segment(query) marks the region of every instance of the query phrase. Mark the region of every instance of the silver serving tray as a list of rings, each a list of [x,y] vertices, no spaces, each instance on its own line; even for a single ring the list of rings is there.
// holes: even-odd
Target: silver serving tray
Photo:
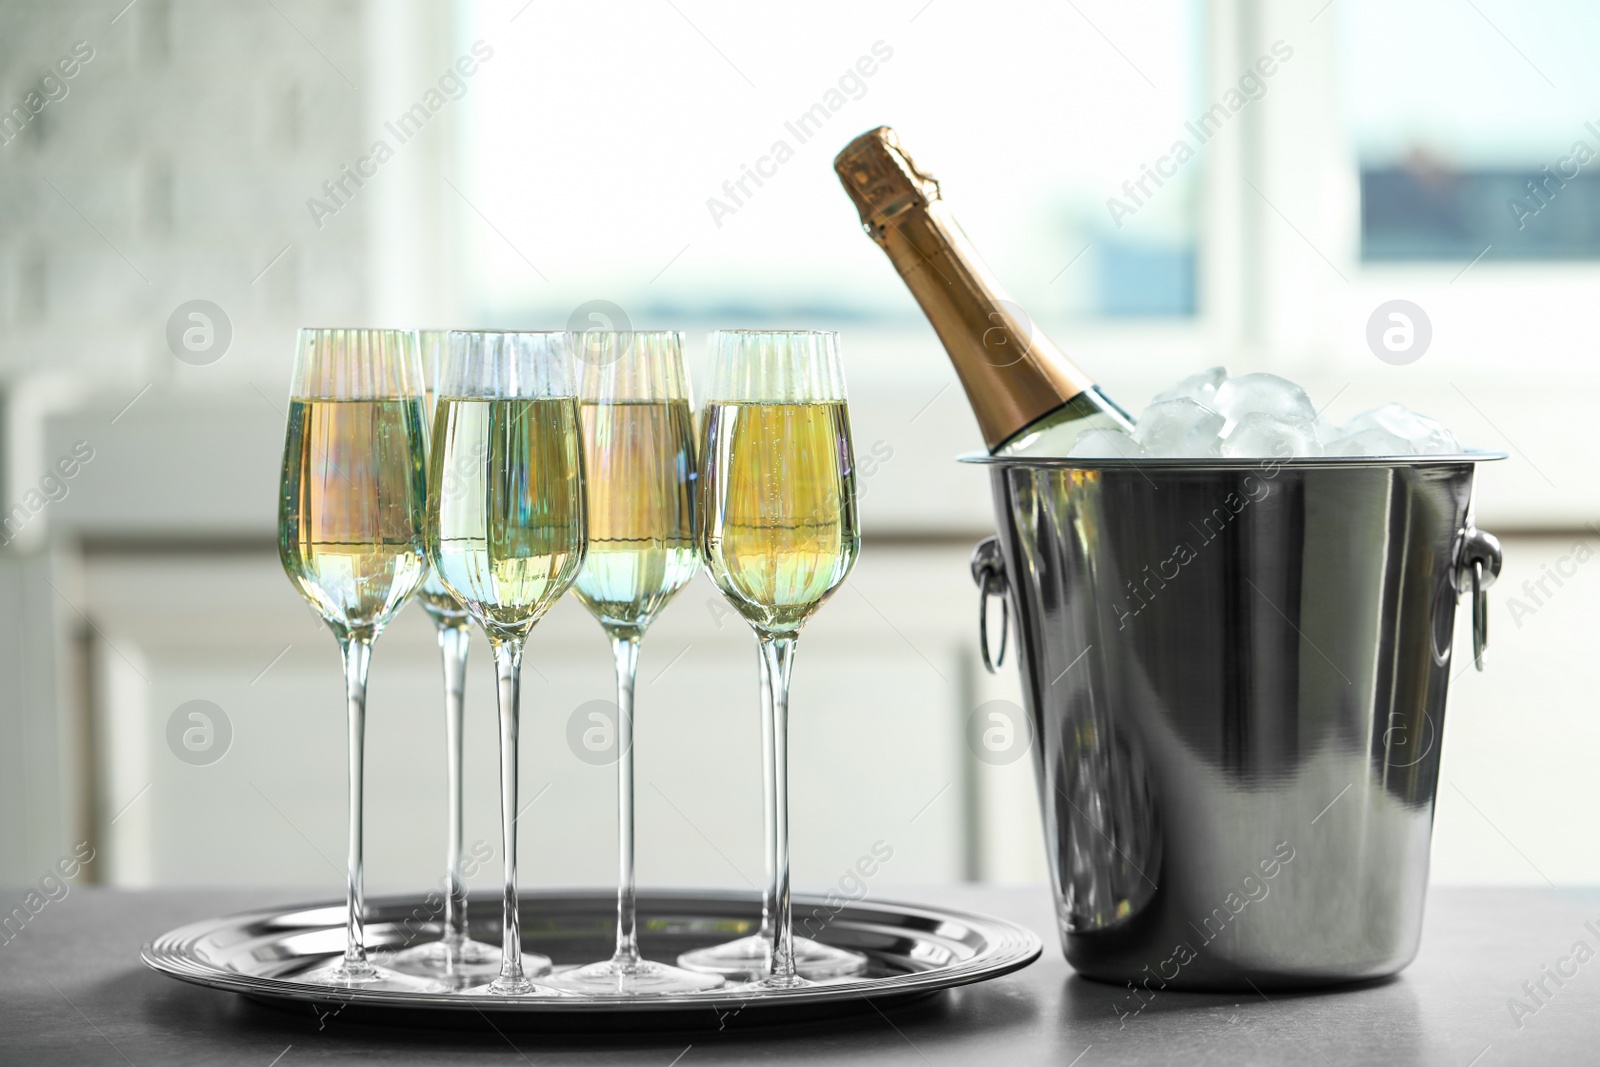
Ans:
[[[1041,955],[1041,940],[1032,931],[1005,920],[955,910],[875,901],[847,903],[835,914],[822,897],[794,896],[797,933],[807,933],[806,919],[817,940],[864,953],[870,961],[865,975],[788,990],[754,989],[734,984],[715,991],[682,995],[587,998],[547,995],[505,997],[476,992],[408,992],[334,988],[297,981],[295,977],[343,951],[344,907],[342,902],[255,911],[181,926],[145,945],[141,955],[148,967],[186,982],[239,993],[256,1000],[350,1020],[436,1024],[475,1020],[485,1013],[534,1027],[725,1027],[847,1013],[923,997],[956,986],[987,980],[1023,968]],[[646,957],[672,963],[681,952],[727,941],[758,930],[760,899],[750,894],[641,892],[638,899],[640,943]],[[616,895],[608,890],[523,893],[520,910],[524,948],[550,956],[557,969],[608,957],[613,947]],[[392,897],[367,900],[366,942],[377,963],[382,952],[438,938],[438,922],[418,923],[430,913],[420,897]],[[499,944],[499,894],[473,896],[469,910],[473,939]]]

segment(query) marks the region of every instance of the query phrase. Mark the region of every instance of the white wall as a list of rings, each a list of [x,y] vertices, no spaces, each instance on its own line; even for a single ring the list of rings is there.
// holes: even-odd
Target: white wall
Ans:
[[[1440,882],[1593,884],[1600,879],[1600,854],[1592,828],[1600,806],[1600,776],[1595,775],[1593,755],[1600,740],[1600,658],[1594,654],[1595,635],[1600,632],[1600,534],[1590,529],[1575,535],[1507,538],[1504,572],[1491,591],[1491,650],[1484,674],[1460,663],[1446,723],[1433,855],[1433,877]],[[1524,588],[1554,570],[1571,576],[1546,580],[1543,592]],[[1457,642],[1471,640],[1462,629]]]
[[[103,767],[99,805],[110,879],[119,884],[339,884],[343,853],[344,707],[336,644],[290,585],[273,553],[162,556],[95,553],[85,567],[86,611],[96,620],[100,693],[95,726]],[[1026,760],[973,782],[962,729],[978,699],[970,581],[959,548],[900,548],[869,551],[802,638],[792,696],[794,866],[800,884],[830,884],[880,838],[895,848],[885,884],[959,881],[982,855],[994,872],[1015,877],[1041,875],[1033,802],[1011,811],[1015,797],[1031,791]],[[762,884],[759,740],[754,639],[703,575],[684,589],[646,638],[640,669],[637,748],[641,877],[648,883],[739,887]],[[585,702],[614,696],[608,645],[590,615],[568,597],[534,631],[523,677],[522,800],[540,797],[520,823],[523,879],[529,884],[605,884],[614,877],[615,769],[580,760],[568,743],[568,720]],[[406,887],[435,879],[443,861],[444,782],[440,673],[431,624],[416,607],[408,608],[376,645],[369,696],[367,870],[373,887]],[[488,650],[478,634],[471,655],[467,715],[467,838],[498,846],[495,707]],[[211,701],[232,726],[231,747],[215,763],[194,767],[177,758],[165,735],[171,715],[192,699]],[[979,811],[1013,825],[977,846],[973,819]],[[997,687],[1016,699],[1015,678]]]

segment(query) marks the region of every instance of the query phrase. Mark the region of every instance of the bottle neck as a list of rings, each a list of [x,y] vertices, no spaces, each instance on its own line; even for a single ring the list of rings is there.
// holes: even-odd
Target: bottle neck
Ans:
[[[937,333],[959,375],[988,447],[992,450],[1094,385],[1033,324],[987,269],[941,200],[905,209],[874,233]]]

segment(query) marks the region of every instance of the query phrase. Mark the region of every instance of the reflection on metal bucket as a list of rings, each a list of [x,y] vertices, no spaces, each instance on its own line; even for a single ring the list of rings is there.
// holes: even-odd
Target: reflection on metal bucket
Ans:
[[[1474,462],[1500,456],[1474,455],[1410,460],[1175,461],[1149,462],[990,459],[1000,535],[978,546],[972,567],[986,593],[1005,592],[1018,634],[1016,646],[1036,738],[1034,752],[1061,931],[1067,958],[1086,977],[1174,988],[1279,987],[1365,979],[1395,973],[1414,957],[1420,931],[1447,685],[1457,666],[1452,646],[1458,591],[1473,592],[1476,651],[1488,640],[1484,590],[1500,569],[1499,545],[1470,524]]]

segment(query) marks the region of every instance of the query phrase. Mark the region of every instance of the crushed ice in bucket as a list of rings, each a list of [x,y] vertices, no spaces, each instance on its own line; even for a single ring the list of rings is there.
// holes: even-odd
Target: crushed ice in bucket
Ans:
[[[1267,373],[1250,373],[1232,377],[1220,366],[1189,376],[1158,394],[1140,416],[1134,433],[1113,429],[1094,429],[1081,434],[1068,454],[1074,458],[1225,458],[1360,457],[1454,454],[1462,450],[1453,433],[1438,422],[1395,402],[1361,413],[1339,424],[1318,416],[1306,392],[1292,381]]]

